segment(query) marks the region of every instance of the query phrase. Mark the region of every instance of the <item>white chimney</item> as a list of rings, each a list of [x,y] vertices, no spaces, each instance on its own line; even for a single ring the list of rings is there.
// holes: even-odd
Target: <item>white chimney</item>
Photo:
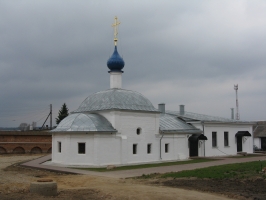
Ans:
[[[164,103],[160,103],[159,105],[158,103],[158,109],[161,113],[165,113],[165,104]]]
[[[180,115],[184,115],[185,113],[185,105],[181,105],[179,106],[180,108]]]

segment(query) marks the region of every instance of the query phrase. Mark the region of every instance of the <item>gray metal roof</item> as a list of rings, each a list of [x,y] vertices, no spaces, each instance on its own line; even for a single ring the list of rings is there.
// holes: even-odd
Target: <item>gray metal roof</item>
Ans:
[[[232,122],[239,123],[247,123],[248,121],[233,120],[233,119],[219,117],[206,115],[202,114],[200,114],[189,112],[186,111],[182,116],[179,111],[166,111],[166,113],[170,114],[175,115],[181,118],[185,121],[198,121],[215,122],[229,122],[234,123]]]
[[[55,129],[50,132],[57,132],[74,131],[103,132],[116,132],[116,131],[112,126],[110,122],[104,117],[98,114],[92,114],[74,113],[76,114],[71,114],[60,122],[56,129]]]
[[[98,92],[87,97],[81,104],[78,109],[73,112],[73,113],[80,112],[86,112],[105,110],[115,109],[124,110],[145,111],[152,112],[159,112],[146,97],[139,93],[134,91],[122,89],[109,89],[107,90]]]
[[[256,138],[261,137],[266,137],[266,121],[261,121],[257,122],[257,124],[253,126],[254,134],[252,135]]]
[[[178,117],[173,115],[167,114],[160,114],[160,130],[166,132],[170,132],[195,133],[201,133],[202,131],[198,129],[191,125],[190,125],[183,121],[177,118]]]

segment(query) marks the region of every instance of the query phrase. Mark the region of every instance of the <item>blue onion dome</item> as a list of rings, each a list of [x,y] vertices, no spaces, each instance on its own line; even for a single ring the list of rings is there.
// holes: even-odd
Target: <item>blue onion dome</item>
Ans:
[[[117,46],[116,45],[114,51],[112,55],[109,59],[108,58],[107,65],[110,70],[109,72],[123,72],[122,70],[124,67],[125,63],[123,59],[119,54],[117,50]]]

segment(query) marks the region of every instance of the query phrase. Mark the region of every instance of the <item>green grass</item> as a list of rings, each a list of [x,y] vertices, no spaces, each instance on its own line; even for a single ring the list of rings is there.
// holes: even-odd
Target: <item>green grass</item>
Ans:
[[[255,162],[240,163],[234,164],[230,164],[205,168],[193,170],[169,173],[164,174],[159,176],[162,178],[172,177],[173,178],[191,177],[202,178],[220,179],[235,178],[248,178],[260,175],[264,178],[266,178],[265,174],[264,176],[258,173],[261,172],[261,164],[263,168],[264,167],[266,166],[266,161],[253,161]],[[148,178],[150,177],[145,177],[143,174],[143,178]]]
[[[77,169],[93,171],[103,172],[108,171],[126,170],[136,169],[147,168],[156,167],[165,166],[180,165],[196,163],[206,162],[215,161],[219,159],[212,159],[202,158],[198,158],[196,159],[189,160],[185,161],[169,162],[168,162],[153,164],[149,164],[135,165],[125,166],[117,167],[111,170],[107,170],[106,168],[74,168]]]
[[[265,156],[265,154],[249,154],[245,156],[241,155],[233,156],[226,157],[229,158],[241,158],[254,157]]]

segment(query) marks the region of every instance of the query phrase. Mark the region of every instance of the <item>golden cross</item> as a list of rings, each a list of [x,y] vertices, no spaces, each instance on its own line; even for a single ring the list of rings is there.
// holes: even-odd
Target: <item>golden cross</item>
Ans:
[[[118,29],[117,31],[118,26],[120,23],[118,20],[117,16],[115,16],[115,23],[111,25],[113,26],[111,27],[114,27],[114,41],[115,47],[117,45],[117,41],[118,41],[117,37],[118,33]]]

